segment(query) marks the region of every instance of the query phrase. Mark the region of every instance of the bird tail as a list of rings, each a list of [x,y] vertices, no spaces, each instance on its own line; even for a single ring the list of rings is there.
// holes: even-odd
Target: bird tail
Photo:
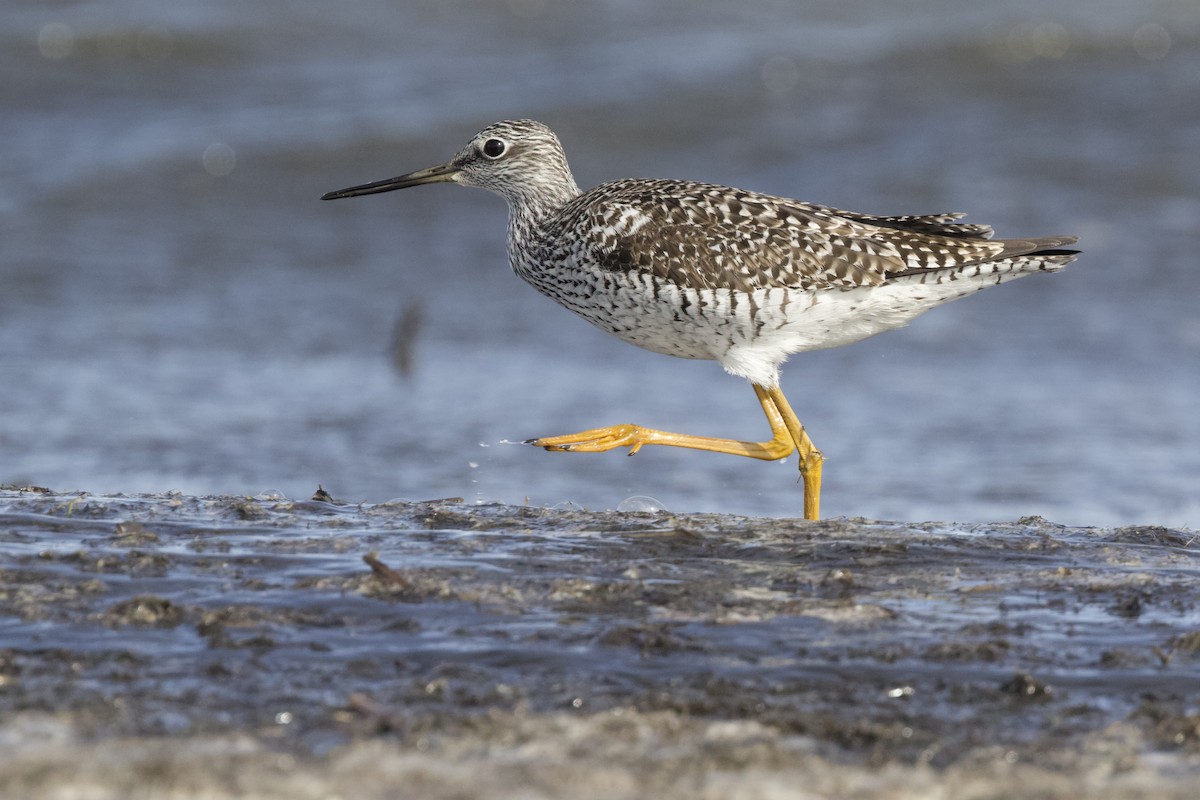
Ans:
[[[1030,244],[1037,245],[1037,248],[1017,256],[999,260],[1013,262],[1012,266],[1015,271],[1048,271],[1052,272],[1060,270],[1075,260],[1079,254],[1079,250],[1066,248],[1062,246],[1073,244],[1078,240],[1074,235],[1025,240]]]

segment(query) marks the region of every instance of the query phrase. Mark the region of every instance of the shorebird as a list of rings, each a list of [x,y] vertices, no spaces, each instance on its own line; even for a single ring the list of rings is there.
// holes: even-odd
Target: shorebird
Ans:
[[[935,306],[1034,272],[1059,270],[1075,258],[1073,235],[993,241],[990,226],[958,222],[963,214],[875,216],[722,186],[683,180],[633,179],[610,181],[582,193],[574,180],[558,137],[544,123],[515,119],[486,126],[445,164],[325,194],[326,200],[385,192],[444,181],[489,189],[508,201],[507,249],[513,270],[540,292],[609,333],[651,351],[684,358],[715,360],[728,372],[750,381],[771,427],[771,440],[756,442],[682,434],[623,424],[525,441],[551,451],[600,452],[628,446],[630,456],[646,445],[668,445],[773,460],[798,452],[805,519],[818,519],[823,458],[779,388],[779,367],[792,353],[845,345],[903,325]]]

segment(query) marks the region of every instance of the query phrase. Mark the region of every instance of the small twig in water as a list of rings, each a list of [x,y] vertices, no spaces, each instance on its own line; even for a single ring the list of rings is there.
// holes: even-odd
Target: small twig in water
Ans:
[[[376,552],[372,551],[363,556],[363,560],[370,568],[375,577],[382,581],[404,589],[412,589],[412,583],[400,573],[383,563]]]

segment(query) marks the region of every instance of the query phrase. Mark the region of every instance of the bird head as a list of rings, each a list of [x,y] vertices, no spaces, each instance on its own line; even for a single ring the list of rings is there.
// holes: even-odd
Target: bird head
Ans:
[[[511,120],[494,123],[481,130],[448,162],[395,177],[328,193],[321,198],[327,200],[392,191],[430,183],[450,182],[487,189],[503,196],[511,204],[560,204],[579,193],[566,161],[562,146],[553,131],[543,124],[532,120]]]

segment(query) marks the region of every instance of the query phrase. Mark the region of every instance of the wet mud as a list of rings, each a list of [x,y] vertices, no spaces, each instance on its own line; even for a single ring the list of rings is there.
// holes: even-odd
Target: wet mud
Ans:
[[[0,488],[0,797],[696,797],[1194,797],[1200,770],[1200,545],[1195,532],[1157,527],[1069,528],[1036,517],[990,525],[772,519],[464,504],[460,499],[350,506],[323,492],[315,499],[61,494],[33,487]]]

